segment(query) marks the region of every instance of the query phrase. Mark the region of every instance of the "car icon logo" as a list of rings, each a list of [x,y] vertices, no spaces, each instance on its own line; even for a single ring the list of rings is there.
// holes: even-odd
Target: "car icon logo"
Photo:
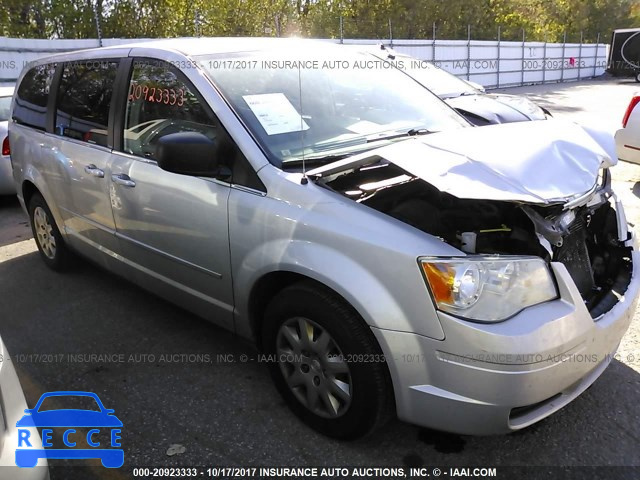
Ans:
[[[105,468],[120,468],[124,462],[124,452],[120,444],[122,423],[114,414],[113,409],[106,409],[95,393],[78,391],[58,391],[43,394],[33,409],[25,409],[25,415],[15,424],[18,429],[18,447],[16,451],[16,465],[20,467],[35,467],[40,458],[55,459],[100,459]],[[63,408],[40,410],[44,401],[56,396],[56,404],[62,404],[71,397],[88,397],[94,400],[98,409],[67,409]],[[33,427],[42,428],[42,449],[32,447],[30,437]],[[53,429],[63,429],[62,440],[64,448],[53,448],[52,437]],[[85,435],[78,432],[78,428],[89,429]],[[104,441],[105,430],[108,434],[108,442]],[[78,443],[86,443],[86,447],[77,447]]]

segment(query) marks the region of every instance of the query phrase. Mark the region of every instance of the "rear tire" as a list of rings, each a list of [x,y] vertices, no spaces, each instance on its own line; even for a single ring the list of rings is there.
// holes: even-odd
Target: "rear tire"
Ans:
[[[636,82],[640,82],[640,71],[636,72],[636,73],[634,77]]]
[[[49,268],[56,271],[63,271],[68,269],[72,263],[72,255],[67,247],[50,210],[44,199],[39,193],[35,193],[30,199],[28,208],[32,232],[42,259]]]
[[[325,435],[336,438],[349,439],[363,436],[386,422],[393,414],[393,391],[387,365],[375,337],[359,315],[341,298],[333,292],[312,282],[302,282],[288,287],[276,295],[266,310],[262,337],[264,351],[268,355],[270,372],[277,388],[293,412],[306,424]]]

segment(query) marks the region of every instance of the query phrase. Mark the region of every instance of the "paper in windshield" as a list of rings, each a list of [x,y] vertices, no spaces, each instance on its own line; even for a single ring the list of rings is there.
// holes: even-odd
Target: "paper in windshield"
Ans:
[[[262,126],[268,135],[273,135],[307,130],[309,127],[295,108],[283,93],[272,93],[268,94],[246,95],[243,98]]]

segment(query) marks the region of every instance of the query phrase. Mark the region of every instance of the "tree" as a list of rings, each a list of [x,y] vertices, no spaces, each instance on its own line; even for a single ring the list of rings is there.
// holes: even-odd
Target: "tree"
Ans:
[[[198,34],[215,36],[300,35],[314,37],[335,38],[342,35],[353,38],[388,38],[390,21],[394,38],[432,38],[432,27],[435,22],[437,38],[465,39],[470,25],[473,39],[495,39],[500,25],[503,39],[521,40],[523,28],[529,40],[561,41],[565,31],[569,41],[579,41],[581,32],[585,41],[595,41],[599,32],[604,40],[613,28],[640,26],[640,0],[476,0],[33,0],[0,0],[0,33],[5,36],[27,38],[95,38],[97,34],[94,14],[99,16],[104,37],[116,38],[193,36]]]

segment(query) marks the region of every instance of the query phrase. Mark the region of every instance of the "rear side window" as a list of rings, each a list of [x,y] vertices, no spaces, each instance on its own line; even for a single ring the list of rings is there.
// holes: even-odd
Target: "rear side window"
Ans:
[[[113,60],[93,60],[91,61],[76,61],[65,64],[58,91],[55,133],[60,135],[98,145],[107,146],[107,133],[110,105],[119,61]]]
[[[55,64],[47,64],[34,67],[26,73],[18,89],[13,115],[13,119],[18,123],[42,130],[46,130],[46,118],[48,97],[56,66]]]

